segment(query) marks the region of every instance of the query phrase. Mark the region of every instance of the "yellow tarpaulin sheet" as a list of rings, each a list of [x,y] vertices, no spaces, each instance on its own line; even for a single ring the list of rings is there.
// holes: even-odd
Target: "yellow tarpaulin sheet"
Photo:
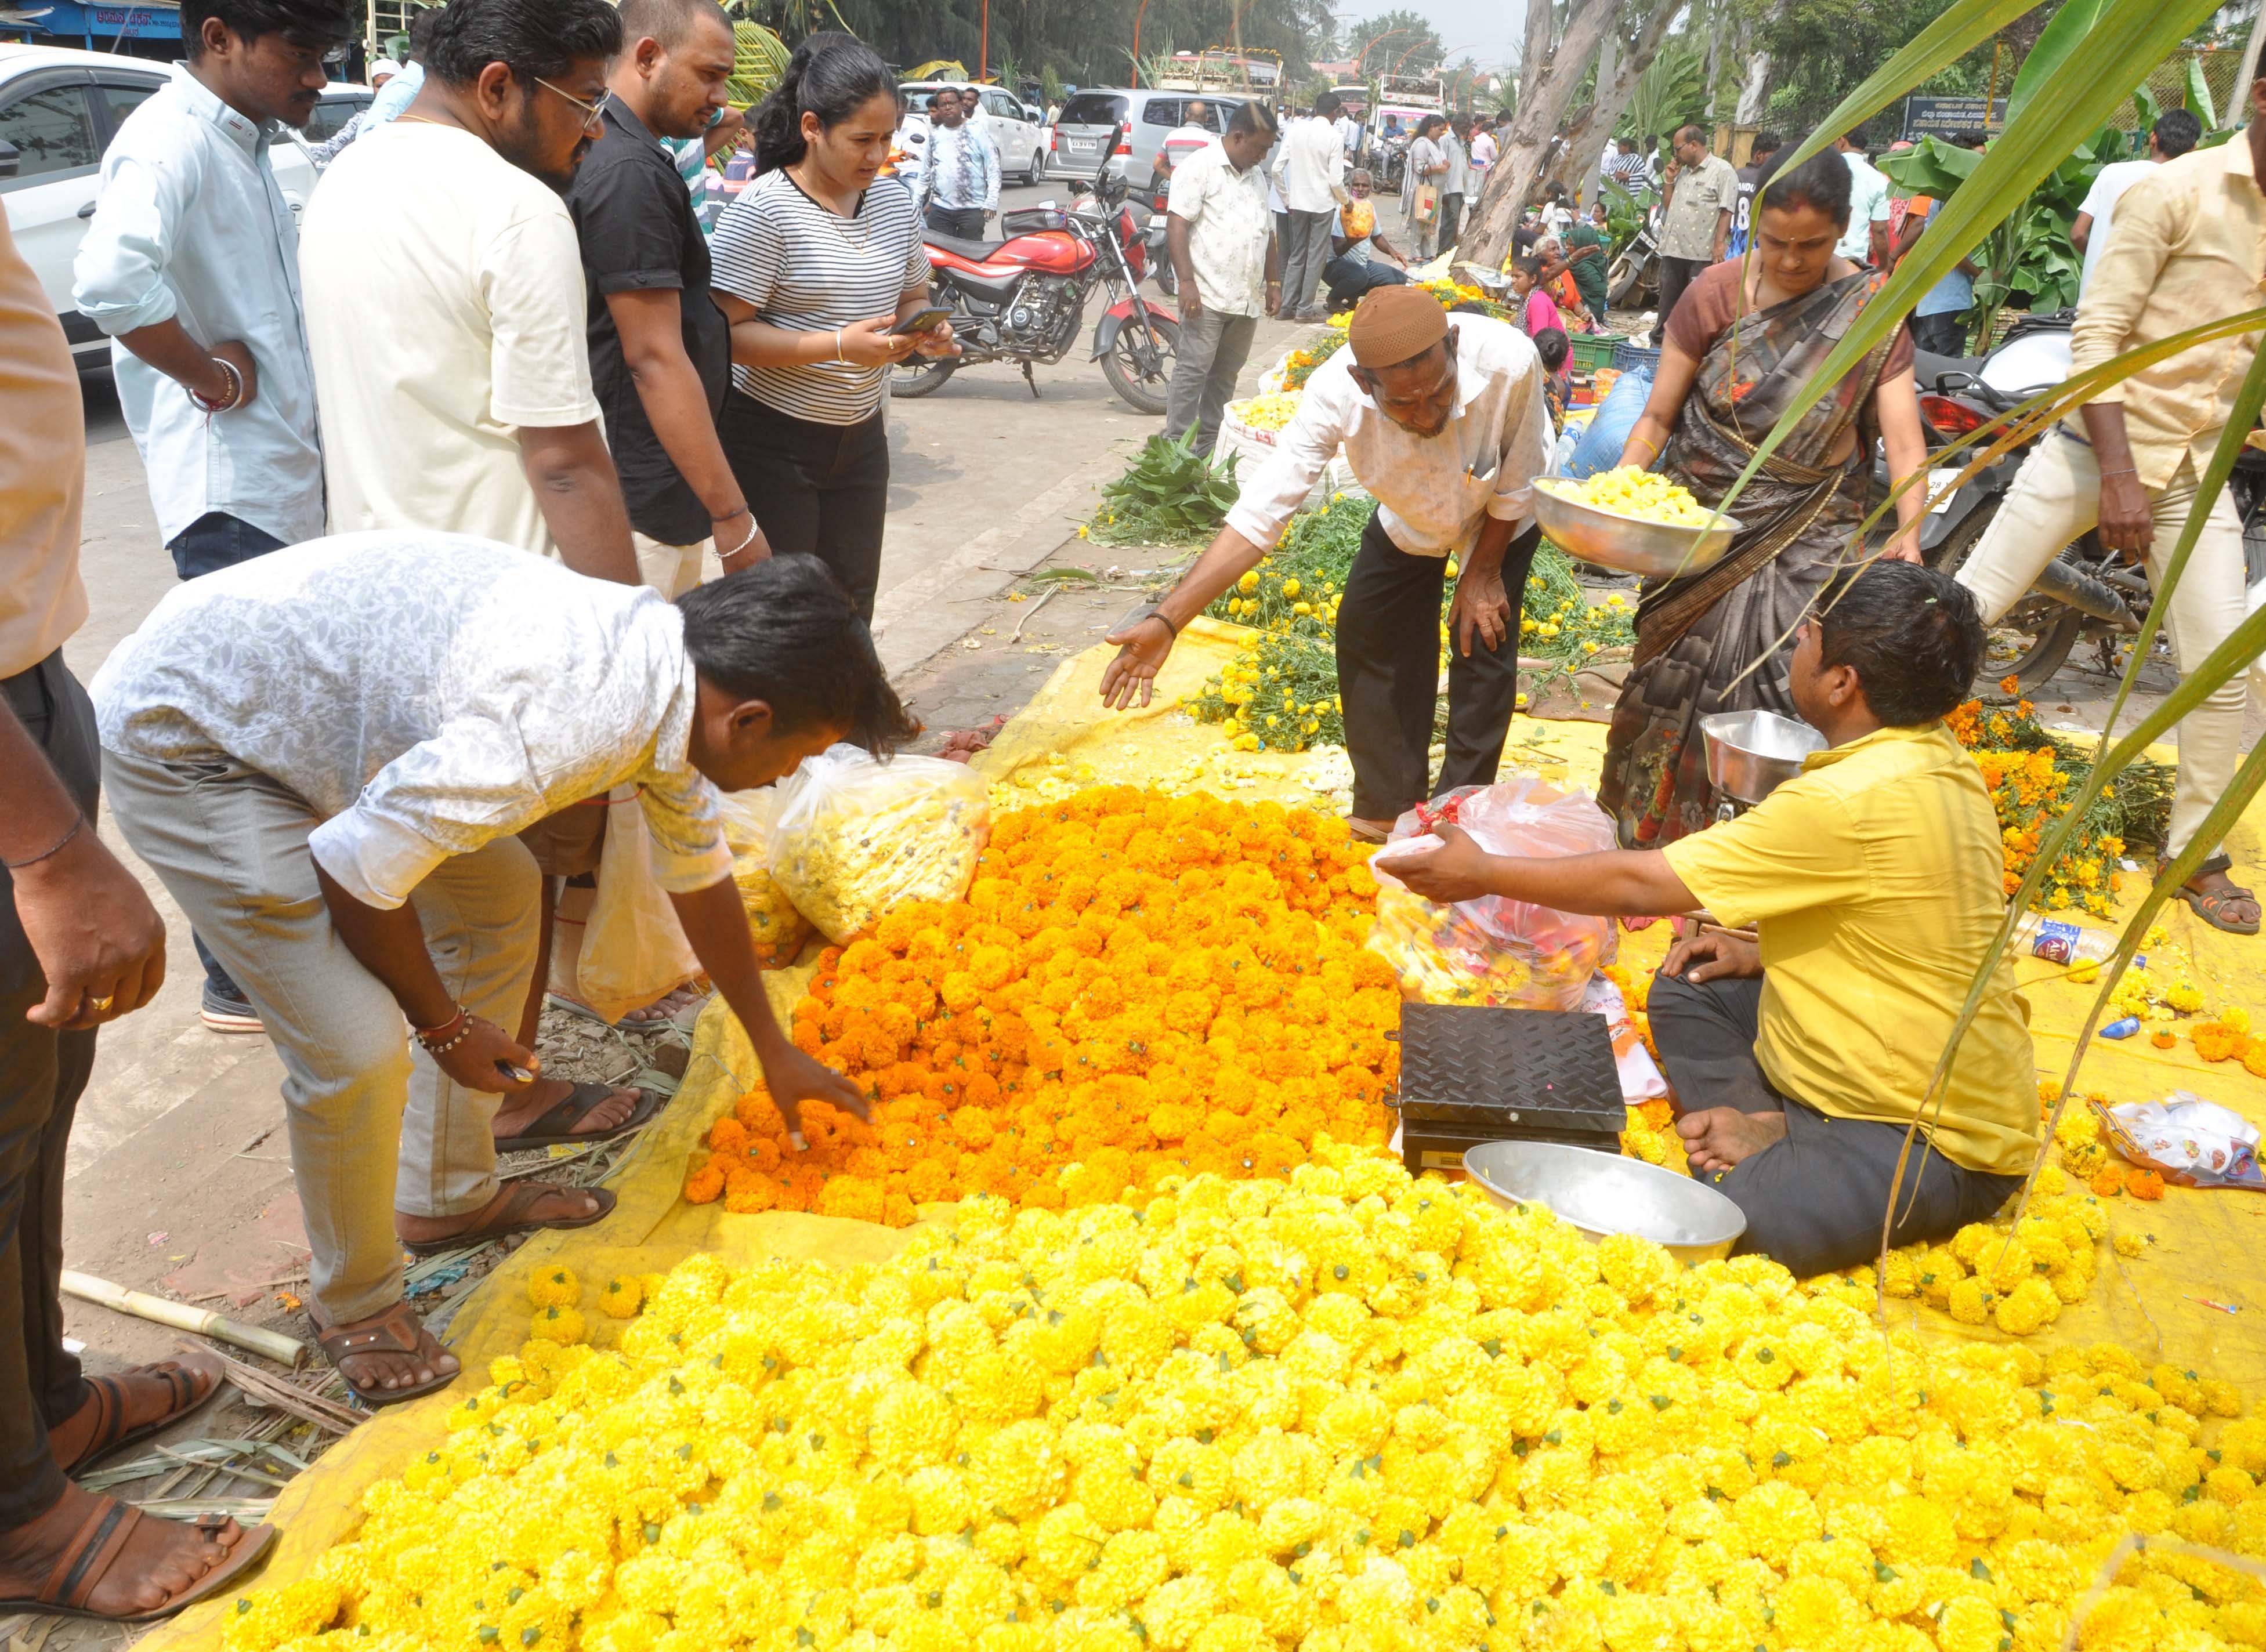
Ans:
[[[887,1260],[903,1244],[903,1230],[793,1212],[732,1215],[720,1203],[686,1205],[678,1192],[707,1127],[742,1095],[757,1068],[739,1027],[717,1005],[701,1018],[684,1083],[670,1107],[624,1157],[611,1181],[619,1202],[606,1222],[589,1229],[535,1236],[465,1299],[448,1338],[465,1369],[454,1391],[381,1413],[340,1442],[280,1495],[271,1518],[283,1534],[257,1586],[285,1583],[357,1526],[362,1493],[440,1439],[446,1410],[486,1381],[489,1361],[517,1351],[529,1320],[527,1279],[554,1261],[573,1266],[589,1292],[616,1273],[662,1271],[694,1250],[710,1250],[738,1266],[767,1257],[805,1257],[838,1266]],[[1147,709],[1113,714],[1097,698],[1102,669],[1114,651],[1100,646],[1067,660],[977,760],[1002,808],[1088,784],[1145,785],[1330,807],[1317,797],[1316,756],[1231,752],[1217,727],[1197,725],[1176,706],[1233,654],[1244,631],[1198,619],[1181,639]],[[2128,1261],[2106,1250],[2093,1293],[2028,1343],[2036,1349],[2114,1339],[2142,1356],[2238,1383],[2249,1407],[2266,1402],[2266,1283],[2255,1260],[2266,1240],[2266,1194],[2172,1188],[2160,1204],[2114,1200],[2112,1224],[2154,1236],[2146,1254]],[[2120,1102],[2157,1098],[2184,1087],[2266,1125],[2266,1084],[2234,1063],[2204,1064],[2188,1041],[2160,1051],[2142,1039],[2097,1042],[2080,1081]],[[2179,907],[2166,925],[2211,1007],[2240,1004],[2266,1017],[2266,939],[2221,936]],[[1593,786],[1603,755],[1604,726],[1517,718],[1507,740],[1504,768]],[[2060,968],[2026,959],[2017,973],[2031,1005],[2040,1074],[2060,1078],[2096,989],[2067,983]],[[219,1646],[227,1599],[193,1609],[141,1641],[155,1652]],[[2228,837],[2239,881],[2266,884],[2257,810]],[[1890,1304],[1892,1319],[1950,1336],[2006,1340],[1908,1301]],[[808,978],[808,965],[768,976],[775,1011],[786,1020]],[[1626,939],[1623,961],[1655,964],[1668,943],[1663,925]]]

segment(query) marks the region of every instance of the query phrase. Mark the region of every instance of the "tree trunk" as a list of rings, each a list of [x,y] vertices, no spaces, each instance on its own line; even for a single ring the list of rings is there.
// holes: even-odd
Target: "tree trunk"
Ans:
[[[1573,0],[1563,36],[1553,49],[1550,43],[1551,8],[1539,3],[1529,6],[1527,50],[1522,63],[1518,113],[1462,239],[1469,259],[1492,268],[1500,266],[1522,210],[1548,172],[1592,187],[1603,140],[1619,121],[1684,0]],[[1549,155],[1549,140],[1562,122],[1591,55],[1603,51],[1606,33],[1633,22],[1637,33],[1615,40],[1612,79],[1600,73],[1595,99],[1581,114],[1583,127],[1559,172],[1559,157]],[[1571,157],[1577,152],[1587,154],[1586,164]]]
[[[1758,125],[1765,116],[1773,58],[1768,48],[1753,45],[1745,51],[1745,70],[1734,117],[1738,125]],[[1762,22],[1766,23],[1776,19],[1785,10],[1785,0],[1780,0]],[[1743,42],[1751,42],[1760,33],[1759,26],[1743,30]]]

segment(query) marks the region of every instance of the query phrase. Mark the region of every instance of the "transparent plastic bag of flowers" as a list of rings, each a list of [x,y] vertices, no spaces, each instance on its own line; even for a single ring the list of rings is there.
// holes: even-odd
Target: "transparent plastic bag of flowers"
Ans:
[[[1405,998],[1427,1002],[1566,1011],[1580,1008],[1584,990],[1599,966],[1613,959],[1617,935],[1612,921],[1491,896],[1442,906],[1415,895],[1391,875],[1389,848],[1371,864],[1378,886],[1376,921],[1367,944],[1392,965]],[[1548,858],[1613,849],[1612,825],[1586,791],[1561,791],[1530,775],[1489,786],[1459,788],[1399,817],[1387,842],[1391,845],[1430,834],[1443,822],[1459,826],[1491,853]]]
[[[771,849],[771,874],[798,910],[837,945],[874,928],[895,904],[915,901],[950,903],[967,893],[989,830],[989,795],[984,779],[964,764],[917,756],[899,756],[885,764],[855,746],[839,743],[805,761],[793,776],[781,782]]]
[[[733,875],[741,895],[758,961],[766,967],[779,967],[793,961],[813,929],[771,874],[769,850],[782,799],[778,786],[722,794],[720,801],[726,842],[734,857]]]

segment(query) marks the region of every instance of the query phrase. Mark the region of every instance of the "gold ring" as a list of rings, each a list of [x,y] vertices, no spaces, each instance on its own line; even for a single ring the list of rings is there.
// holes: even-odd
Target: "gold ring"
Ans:
[[[107,1012],[112,1006],[114,995],[106,995],[93,999],[93,1007],[99,1012]]]

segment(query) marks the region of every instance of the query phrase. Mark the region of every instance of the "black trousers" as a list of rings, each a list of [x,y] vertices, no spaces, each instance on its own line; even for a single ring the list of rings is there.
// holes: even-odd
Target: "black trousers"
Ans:
[[[1354,305],[1370,290],[1384,285],[1406,284],[1408,279],[1404,271],[1378,258],[1363,262],[1346,255],[1333,259],[1323,269],[1322,277],[1331,311],[1338,311]]]
[[[1355,772],[1352,813],[1357,818],[1389,821],[1440,791],[1494,781],[1517,699],[1517,612],[1540,530],[1531,526],[1512,541],[1504,556],[1502,580],[1513,602],[1504,641],[1493,650],[1476,636],[1468,659],[1450,642],[1449,713],[1445,754],[1436,785],[1428,784],[1446,557],[1406,554],[1392,543],[1378,515],[1371,517],[1349,573],[1336,632],[1336,654],[1349,757]]]
[[[877,586],[890,470],[885,416],[879,411],[854,426],[829,425],[794,418],[734,390],[728,393],[718,429],[726,457],[774,553],[816,555],[853,599],[862,618],[871,620]]]
[[[1670,257],[1663,254],[1660,258],[1658,318],[1663,325],[1669,319],[1686,287],[1709,267],[1709,260]]]
[[[984,209],[979,208],[956,208],[931,204],[925,210],[926,227],[932,232],[970,240],[983,240],[987,217]]]
[[[76,1109],[91,1070],[96,1042],[94,1031],[58,1034],[24,1019],[46,996],[46,978],[18,918],[11,874],[0,869],[0,1529],[26,1524],[51,1508],[65,1490],[65,1479],[50,1454],[47,1431],[75,1414],[88,1397],[77,1359],[64,1349],[59,1280],[62,1261],[62,1205],[66,1148]],[[31,669],[0,682],[0,691],[91,823],[97,815],[99,752],[91,704],[57,651]]]
[[[1455,250],[1458,243],[1466,197],[1462,193],[1452,194],[1443,192],[1439,197],[1436,245],[1436,253],[1445,253]]]
[[[1954,357],[1964,356],[1967,331],[1964,311],[1948,311],[1910,318],[1909,326],[1916,348],[1935,355]]]
[[[1648,1002],[1651,1027],[1664,1067],[1685,1112],[1727,1107],[1749,1114],[1780,1112],[1787,1128],[1784,1139],[1708,1181],[1739,1206],[1748,1221],[1736,1252],[1765,1254],[1802,1278],[1871,1261],[1877,1254],[1905,1132],[1900,1125],[1829,1116],[1774,1088],[1754,1055],[1763,984],[1760,979],[1718,979],[1698,985],[1662,973],[1655,977]],[[1893,1239],[1898,1246],[1947,1238],[1967,1223],[1987,1219],[2014,1192],[2021,1178],[1969,1170],[1923,1148],[1925,1136],[1915,1145],[1895,1198],[1900,1218]]]

